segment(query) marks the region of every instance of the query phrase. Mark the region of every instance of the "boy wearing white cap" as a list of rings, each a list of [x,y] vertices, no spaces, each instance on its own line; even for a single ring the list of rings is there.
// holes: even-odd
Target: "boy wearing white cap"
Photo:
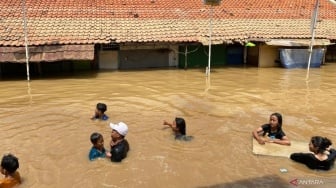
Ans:
[[[120,122],[116,124],[110,123],[110,127],[112,128],[111,137],[111,144],[110,142],[111,148],[110,152],[111,154],[111,161],[114,162],[120,162],[125,158],[127,157],[127,153],[129,150],[129,146],[128,142],[125,138],[125,137],[128,132],[128,127],[124,122]]]

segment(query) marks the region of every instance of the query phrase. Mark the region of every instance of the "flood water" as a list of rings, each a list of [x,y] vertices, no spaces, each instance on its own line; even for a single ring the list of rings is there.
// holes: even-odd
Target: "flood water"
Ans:
[[[327,136],[336,144],[336,76],[336,64],[328,64],[316,69],[310,69],[310,80],[306,82],[306,69],[260,68],[212,68],[210,79],[206,79],[204,70],[197,69],[181,70],[177,69],[97,72],[75,73],[75,75],[33,78],[29,84],[24,80],[0,80],[0,122],[1,154],[12,153],[19,157],[20,166],[19,171],[24,179],[21,187],[76,188],[118,187],[173,188],[220,187],[293,187],[289,182],[294,179],[318,180],[320,185],[300,185],[296,187],[333,187],[336,181],[336,169],[326,172],[313,171],[284,157],[257,156],[252,153],[251,131],[267,122],[271,113],[280,112],[283,116],[283,128],[290,140],[307,141],[307,148],[310,137],[314,135]],[[127,136],[131,149],[127,158],[118,164],[104,159],[90,162],[87,157],[91,144],[89,139],[91,132],[99,132],[104,135],[106,149],[110,140],[110,129],[107,123],[123,121],[129,125],[129,132]],[[170,130],[162,125],[163,120],[173,121],[176,116],[185,118],[187,125],[187,134],[195,136],[192,142],[175,141]],[[108,122],[90,121],[97,102],[105,102],[108,107],[106,114],[111,117]],[[286,168],[288,173],[280,173],[279,168]]]

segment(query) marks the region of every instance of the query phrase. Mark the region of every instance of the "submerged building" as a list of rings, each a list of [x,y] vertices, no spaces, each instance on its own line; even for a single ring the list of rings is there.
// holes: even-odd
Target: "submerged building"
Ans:
[[[114,69],[118,70],[127,69],[171,67],[187,68],[192,67],[204,67],[208,65],[209,46],[211,46],[211,66],[244,65],[263,67],[279,66],[281,49],[308,49],[312,36],[312,16],[316,7],[315,1],[289,0],[284,1],[272,0],[265,1],[251,0],[231,0],[223,1],[218,4],[210,4],[200,0],[106,0],[102,1],[82,0],[1,0],[0,5],[0,71],[5,74],[25,69],[26,57],[26,44],[28,48],[30,70],[36,73],[85,69]],[[336,7],[331,0],[319,0],[318,14],[314,30],[316,39],[314,45],[325,50],[323,56],[323,61],[336,61]]]

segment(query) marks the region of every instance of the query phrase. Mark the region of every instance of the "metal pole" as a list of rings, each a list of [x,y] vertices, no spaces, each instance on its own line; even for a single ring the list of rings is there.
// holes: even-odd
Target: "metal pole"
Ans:
[[[213,5],[209,5],[211,6],[210,9],[210,16],[209,31],[209,47],[208,62],[208,66],[206,72],[206,76],[209,76],[210,75],[211,61],[211,51],[212,35],[212,19],[213,9]]]
[[[315,34],[316,25],[317,21],[319,5],[319,0],[316,0],[316,1],[313,14],[312,16],[311,29],[311,40],[310,45],[308,50],[309,54],[308,63],[307,67],[306,80],[310,79],[309,78],[309,73],[311,61],[313,49]]]
[[[29,68],[29,57],[28,44],[27,29],[26,12],[26,1],[24,0],[22,0],[22,5],[23,19],[24,35],[25,41],[25,45],[26,59],[26,63],[27,77],[27,81],[30,81]]]

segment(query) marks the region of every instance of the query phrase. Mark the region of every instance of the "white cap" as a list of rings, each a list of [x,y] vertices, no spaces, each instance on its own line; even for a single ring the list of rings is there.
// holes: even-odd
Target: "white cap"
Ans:
[[[128,127],[124,122],[120,122],[116,124],[110,123],[110,127],[114,130],[116,131],[121,135],[126,136],[126,135],[128,132]]]

